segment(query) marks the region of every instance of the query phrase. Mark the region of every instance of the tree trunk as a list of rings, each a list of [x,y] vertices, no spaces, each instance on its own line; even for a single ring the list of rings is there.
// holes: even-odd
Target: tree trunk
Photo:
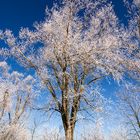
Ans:
[[[74,138],[74,127],[71,126],[65,129],[65,140],[74,140],[73,136]]]

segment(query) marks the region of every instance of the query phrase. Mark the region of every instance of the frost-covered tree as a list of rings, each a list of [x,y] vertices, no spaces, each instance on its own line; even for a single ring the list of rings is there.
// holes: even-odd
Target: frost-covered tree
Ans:
[[[140,99],[140,90],[139,86],[131,85],[133,84],[128,84],[124,89],[120,91],[118,98],[119,98],[119,108],[122,113],[122,117],[124,118],[124,122],[126,125],[129,131],[129,134],[133,139],[140,140],[140,101],[139,103]]]
[[[1,49],[0,53],[4,56],[8,57],[13,56],[25,67],[34,69],[37,74],[46,88],[47,93],[49,92],[52,98],[49,108],[44,106],[42,109],[47,110],[54,110],[60,113],[64,128],[66,140],[73,140],[74,130],[78,114],[83,111],[87,112],[90,111],[103,112],[103,107],[102,107],[104,100],[97,89],[96,86],[97,81],[105,78],[111,76],[117,81],[122,80],[124,74],[131,72],[131,75],[135,71],[140,72],[140,62],[138,57],[135,57],[134,53],[138,48],[135,42],[132,42],[132,34],[129,30],[119,23],[119,21],[113,9],[112,5],[105,0],[94,0],[96,1],[88,0],[63,0],[58,4],[54,5],[51,10],[46,8],[46,17],[45,21],[39,24],[35,24],[35,30],[30,30],[27,28],[21,30],[18,37],[14,37],[11,31],[7,30],[5,32],[1,31],[0,38],[3,39],[8,46]]]
[[[83,133],[82,133],[80,138],[78,139],[85,140],[105,140],[105,136],[103,130],[103,126],[102,122],[103,124],[102,120],[103,121],[100,117],[100,119],[96,120],[96,123],[94,127],[92,124],[92,127],[88,126]]]
[[[46,130],[45,133],[46,131],[45,135],[43,135],[41,140],[64,140],[64,138],[61,133],[57,130],[55,129],[51,129],[53,130]]]
[[[108,136],[108,140],[129,140],[130,136],[129,137],[128,130],[127,129],[122,127],[123,126],[120,126],[110,132],[110,135]],[[133,137],[132,136],[132,138],[133,138]]]
[[[27,135],[28,135],[27,131],[24,127],[24,122],[25,124],[29,113],[29,108],[35,95],[34,93],[33,95],[34,87],[34,83],[35,81],[33,77],[29,75],[30,76],[24,76],[23,74],[16,71],[9,72],[11,71],[10,67],[5,61],[1,61],[3,62],[0,62],[0,140],[17,140],[21,139],[22,140],[26,140],[28,139]]]
[[[128,0],[124,0],[124,2],[128,11],[128,19],[127,19],[128,21],[127,30],[130,34],[130,38],[128,46],[136,48],[135,49],[135,51],[132,51],[131,57],[132,55],[134,62],[135,60],[135,64],[138,66],[138,70],[140,68],[139,62],[140,56],[140,45],[139,47],[140,39],[140,1],[138,0],[134,0],[130,1]],[[132,69],[136,72],[131,73],[129,73],[130,76],[136,80],[140,81],[140,73],[139,75],[140,71],[139,70],[137,71],[135,71],[135,68]]]
[[[30,136],[30,134],[27,128],[26,128],[20,124],[14,124],[10,125],[6,125],[5,128],[6,129],[0,130],[1,131],[3,132],[0,132],[0,140],[29,140]]]

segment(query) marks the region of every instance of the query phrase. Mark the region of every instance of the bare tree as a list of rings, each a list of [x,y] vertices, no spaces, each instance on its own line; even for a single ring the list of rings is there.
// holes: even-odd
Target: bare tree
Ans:
[[[50,93],[52,98],[51,102],[47,105],[41,108],[43,110],[53,110],[60,113],[64,128],[66,140],[73,140],[74,130],[78,113],[84,111],[89,114],[91,114],[87,111],[103,112],[103,107],[102,107],[104,100],[97,89],[96,86],[97,81],[103,79],[108,76],[113,76],[115,80],[121,80],[124,74],[127,72],[135,70],[140,71],[138,58],[134,59],[133,52],[138,48],[132,45],[130,37],[131,33],[126,29],[119,25],[117,16],[116,16],[111,4],[101,0],[97,0],[93,2],[89,0],[72,0],[68,1],[64,0],[60,5],[56,5],[50,10],[46,8],[46,19],[44,22],[35,25],[35,30],[31,31],[28,29],[21,29],[18,37],[14,37],[11,31],[7,30],[4,32],[1,31],[0,36],[2,40],[3,38],[10,48],[5,48],[1,49],[1,54],[8,57],[13,56],[25,67],[34,69],[37,74],[40,78],[43,84],[47,87],[46,91]]]

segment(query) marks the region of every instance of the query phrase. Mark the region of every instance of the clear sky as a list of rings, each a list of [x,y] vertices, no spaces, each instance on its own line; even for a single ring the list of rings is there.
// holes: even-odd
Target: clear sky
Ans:
[[[16,33],[17,33],[20,28],[23,27],[29,27],[31,28],[33,23],[36,21],[38,21],[38,22],[44,19],[45,15],[45,11],[46,5],[47,5],[51,6],[52,4],[51,0],[0,0],[0,29],[4,29],[6,28],[10,29]]]
[[[22,27],[27,27],[32,28],[33,23],[36,21],[40,22],[41,21],[44,19],[45,15],[45,9],[47,4],[50,8],[52,5],[53,0],[0,0],[0,29],[6,29],[6,28],[10,29],[15,32],[13,33],[18,33],[18,30]],[[126,23],[126,19],[124,15],[127,15],[126,10],[123,6],[123,0],[110,0],[108,1],[112,1],[114,5],[116,13],[119,15],[121,21],[125,23]]]

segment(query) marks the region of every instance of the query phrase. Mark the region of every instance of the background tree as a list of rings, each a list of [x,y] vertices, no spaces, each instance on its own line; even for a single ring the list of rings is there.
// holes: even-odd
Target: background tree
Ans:
[[[103,121],[100,117],[100,120],[99,117],[97,121],[96,119],[96,123],[94,127],[93,125],[91,126],[86,127],[88,128],[88,133],[86,128],[84,131],[84,133],[82,133],[80,138],[78,139],[85,140],[105,140],[105,136],[103,130]],[[95,131],[92,131],[93,130]]]
[[[64,140],[64,138],[60,132],[56,129],[52,129],[51,131],[49,130],[44,131],[46,132],[45,135],[44,134],[42,140]]]
[[[16,71],[14,71],[10,72],[10,68],[6,62],[4,61],[0,63],[0,109],[0,140],[17,140],[22,139],[20,140],[25,140],[29,139],[27,131],[24,125],[27,121],[26,120],[28,116],[30,111],[29,109],[32,102],[35,96],[35,94],[33,94],[34,86],[35,85],[33,85],[35,81],[33,77],[29,75],[28,76],[24,76],[23,74]]]
[[[110,140],[126,140],[133,139],[133,137],[130,138],[127,128],[121,127],[123,126],[118,126],[118,127],[111,131],[108,138]]]
[[[127,1],[129,0],[124,0],[124,2],[126,6],[127,10],[129,14],[128,15],[128,23],[127,30],[130,34],[130,39],[128,43],[129,43],[128,46],[136,48],[134,49],[136,50],[131,52],[133,53],[131,54],[134,58],[135,60],[135,64],[140,68],[139,62],[140,56],[140,48],[139,44],[140,40],[140,2],[139,0]],[[136,72],[130,73],[129,72],[129,76],[135,80],[136,80],[140,81],[140,71],[135,71],[135,68],[132,69]]]
[[[77,121],[77,115],[82,111],[91,111],[102,112],[104,100],[97,89],[96,86],[97,81],[106,77],[112,76],[118,81],[122,79],[123,75],[127,72],[135,70],[135,71],[139,71],[139,58],[134,59],[133,51],[137,50],[137,46],[134,47],[131,42],[131,33],[123,26],[119,25],[119,21],[113,9],[111,4],[105,1],[97,0],[93,2],[89,0],[74,0],[66,1],[64,0],[50,10],[46,8],[46,19],[44,22],[35,25],[35,30],[31,31],[28,28],[20,30],[19,37],[14,37],[11,31],[7,30],[4,32],[1,31],[0,35],[1,39],[4,39],[8,47],[1,50],[1,54],[7,56],[14,56],[20,64],[28,68],[33,68],[46,88],[46,93],[50,92],[52,99],[48,109],[48,105],[42,107],[43,110],[54,110],[60,113],[64,128],[66,140],[73,140],[74,129]]]
[[[130,84],[128,86],[127,84],[127,88],[126,86],[123,91],[120,92],[119,97],[119,107],[122,112],[122,116],[124,117],[124,121],[126,124],[129,131],[129,135],[134,139],[139,140],[140,138],[140,101],[139,103],[140,99],[140,90],[139,86],[135,86]]]

